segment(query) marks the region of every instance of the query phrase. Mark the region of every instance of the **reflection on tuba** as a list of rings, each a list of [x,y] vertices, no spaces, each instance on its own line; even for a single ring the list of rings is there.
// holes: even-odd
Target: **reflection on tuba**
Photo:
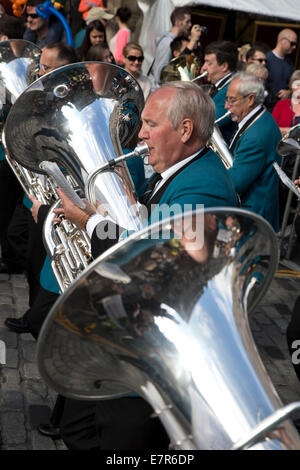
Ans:
[[[176,216],[138,232],[109,250],[91,264],[69,290],[62,295],[52,309],[43,325],[38,342],[38,361],[40,372],[47,383],[62,395],[78,399],[98,399],[119,397],[134,392],[148,401],[164,425],[169,435],[172,447],[179,449],[300,449],[298,433],[288,418],[290,413],[300,407],[298,402],[284,408],[258,355],[247,320],[247,312],[251,311],[262,298],[273,277],[278,259],[276,235],[261,216],[238,209],[213,208],[184,214],[184,218]]]
[[[93,172],[123,153],[127,149],[135,146],[141,120],[140,116],[144,103],[143,93],[135,79],[123,69],[115,65],[96,62],[88,62],[64,66],[42,77],[35,82],[19,97],[8,116],[4,131],[6,145],[12,158],[29,170],[44,173],[46,162],[54,162],[75,180],[80,196],[84,196],[88,177]],[[120,161],[115,171],[107,171],[95,178],[92,192],[98,201],[104,206],[110,217],[120,226],[128,230],[139,230],[142,225],[134,203],[136,202],[131,179],[126,163]],[[75,247],[73,234],[75,227],[65,222],[57,227],[55,232],[45,233],[46,244],[54,272],[63,274],[57,281],[64,291],[91,259],[84,254],[90,253],[84,234],[80,234],[84,247],[81,253],[84,259],[84,263],[76,254],[78,242]],[[53,210],[48,216],[53,219]],[[51,227],[49,221],[44,226]]]

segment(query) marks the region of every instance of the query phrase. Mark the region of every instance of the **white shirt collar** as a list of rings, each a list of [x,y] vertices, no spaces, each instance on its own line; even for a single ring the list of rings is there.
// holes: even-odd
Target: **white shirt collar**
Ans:
[[[229,73],[221,78],[221,79],[216,82],[215,84],[216,88],[220,83],[221,82],[226,78],[230,76],[232,73],[231,71],[230,73]]]
[[[238,130],[240,130],[249,119],[261,108],[262,108],[262,105],[260,104],[254,108],[251,112],[246,115],[238,125]]]
[[[174,174],[182,167],[188,163],[190,161],[204,149],[204,147],[203,147],[190,156],[173,165],[169,168],[163,172],[161,174],[162,179],[156,184],[155,188],[152,193],[151,198],[153,197],[153,196],[164,183]]]

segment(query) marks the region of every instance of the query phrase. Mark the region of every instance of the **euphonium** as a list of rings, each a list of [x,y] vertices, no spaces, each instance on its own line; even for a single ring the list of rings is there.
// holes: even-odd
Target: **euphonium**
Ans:
[[[85,195],[85,187],[88,175],[123,153],[127,149],[135,145],[140,125],[140,116],[144,103],[143,94],[136,80],[122,68],[114,65],[97,62],[89,62],[64,66],[42,77],[32,84],[19,98],[12,109],[7,119],[4,132],[6,145],[12,158],[30,170],[43,173],[41,166],[48,162],[54,162],[75,180],[81,197]],[[118,166],[116,172],[107,171],[95,178],[93,191],[98,201],[105,205],[110,217],[122,227],[129,230],[137,230],[143,226],[132,203],[135,198],[132,182],[126,163],[122,162]],[[70,285],[70,272],[74,280],[85,266],[80,263],[80,269],[71,265],[65,269],[65,259],[70,238],[68,229],[61,240],[62,230],[55,230],[56,236],[50,240],[51,232],[45,233],[46,243],[52,262],[56,264],[55,272],[63,272],[67,275],[57,281],[65,288]],[[69,226],[66,221],[60,228]],[[53,210],[48,217],[53,218]],[[44,226],[51,227],[49,221]],[[58,257],[62,255],[60,264]],[[56,269],[59,262],[60,268]]]
[[[116,398],[134,392],[148,401],[164,425],[171,441],[171,446],[177,449],[300,449],[299,435],[289,419],[289,414],[300,407],[299,401],[284,407],[263,365],[256,349],[247,319],[247,313],[253,310],[270,284],[278,262],[278,251],[275,233],[262,217],[241,209],[211,208],[175,216],[146,228],[114,246],[94,261],[56,302],[44,323],[38,339],[38,362],[40,373],[47,383],[62,395],[77,399],[94,399]]]

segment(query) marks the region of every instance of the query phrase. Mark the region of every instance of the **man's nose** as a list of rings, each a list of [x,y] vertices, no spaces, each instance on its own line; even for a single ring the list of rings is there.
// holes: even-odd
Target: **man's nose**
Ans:
[[[142,140],[148,139],[147,138],[147,133],[145,132],[145,128],[144,124],[143,124],[139,132],[138,137]]]

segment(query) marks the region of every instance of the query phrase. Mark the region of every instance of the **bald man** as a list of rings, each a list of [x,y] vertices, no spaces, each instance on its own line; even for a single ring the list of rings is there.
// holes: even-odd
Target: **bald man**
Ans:
[[[289,55],[297,48],[297,34],[292,29],[284,29],[278,34],[276,47],[267,53],[267,67],[269,72],[269,76],[265,86],[269,92],[271,98],[270,103],[270,111],[274,107],[277,101],[281,99],[287,99],[290,97],[289,80],[294,70],[294,65]]]

